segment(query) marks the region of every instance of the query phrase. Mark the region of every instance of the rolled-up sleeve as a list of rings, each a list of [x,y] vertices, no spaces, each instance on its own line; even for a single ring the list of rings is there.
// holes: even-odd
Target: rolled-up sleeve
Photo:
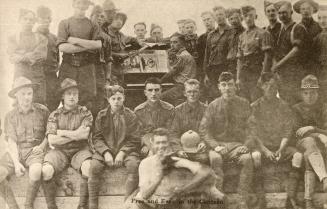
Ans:
[[[261,36],[262,36],[261,39],[261,50],[264,51],[270,50],[272,49],[273,39],[272,41],[272,36],[268,31],[264,30],[264,31]]]
[[[57,46],[58,46],[63,43],[67,43],[68,37],[69,39],[68,25],[66,20],[62,20],[59,24],[58,28],[57,39]]]
[[[305,44],[306,38],[308,35],[306,29],[302,26],[298,24],[296,25],[295,25],[291,33],[291,41],[293,46],[296,46],[301,48],[305,47]]]

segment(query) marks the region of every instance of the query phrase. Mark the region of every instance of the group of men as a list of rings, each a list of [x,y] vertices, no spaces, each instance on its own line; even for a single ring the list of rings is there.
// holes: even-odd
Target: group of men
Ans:
[[[224,175],[223,164],[230,163],[240,166],[240,176],[238,190],[241,197],[239,202],[240,208],[266,208],[263,184],[262,165],[267,162],[291,164],[286,190],[288,195],[286,208],[299,208],[297,197],[297,188],[301,175],[305,175],[305,209],[316,208],[313,201],[316,179],[323,183],[323,190],[327,193],[327,126],[326,92],[327,84],[327,7],[310,0],[301,0],[292,5],[288,0],[274,3],[265,2],[265,12],[270,24],[264,29],[255,26],[256,10],[253,6],[245,6],[240,9],[225,9],[219,6],[200,15],[208,31],[197,38],[195,21],[189,19],[177,21],[180,31],[169,37],[169,71],[161,78],[148,78],[144,84],[144,93],[147,100],[132,110],[124,106],[125,96],[122,65],[125,47],[142,46],[149,42],[167,42],[162,36],[162,28],[156,24],[151,27],[151,38],[145,38],[146,26],[143,22],[134,25],[136,38],[127,36],[120,32],[127,19],[126,14],[118,12],[113,2],[106,0],[102,6],[95,6],[89,19],[84,15],[92,2],[88,0],[73,0],[74,15],[60,22],[57,36],[50,33],[49,28],[52,16],[49,8],[42,6],[38,8],[36,14],[29,10],[21,10],[19,20],[22,27],[20,32],[8,40],[10,61],[15,64],[14,86],[8,95],[15,100],[14,108],[5,117],[4,133],[10,151],[0,158],[0,195],[4,197],[10,209],[19,208],[7,178],[14,174],[21,177],[28,168],[29,180],[26,193],[25,208],[32,209],[39,188],[42,184],[48,209],[57,209],[55,179],[70,165],[81,174],[79,209],[99,209],[98,198],[103,171],[124,166],[127,170],[125,189],[125,201],[135,203],[128,206],[134,208],[154,208],[158,206],[147,202],[163,187],[168,171],[185,167],[191,174],[190,180],[181,186],[178,181],[171,180],[170,198],[182,198],[193,192],[205,193],[208,198],[219,199],[224,203],[222,207],[229,208],[223,185]],[[250,194],[254,177],[259,186],[258,201],[252,201]],[[162,83],[172,78],[175,86],[163,92]],[[302,14],[302,23],[295,23],[292,19],[293,10]],[[311,16],[318,11],[319,25]],[[39,26],[36,32],[31,31],[36,21]],[[59,66],[59,51],[64,55]],[[164,208],[177,206],[168,204]],[[246,27],[241,26],[243,19]],[[210,102],[207,106],[203,101]]]

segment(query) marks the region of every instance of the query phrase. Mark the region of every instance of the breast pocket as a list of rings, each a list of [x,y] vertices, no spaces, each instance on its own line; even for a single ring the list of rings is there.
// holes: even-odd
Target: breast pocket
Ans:
[[[30,139],[32,143],[32,141],[37,141],[41,142],[44,139],[45,135],[45,126],[42,122],[39,122],[35,123],[35,124],[33,128],[33,131],[34,139]]]

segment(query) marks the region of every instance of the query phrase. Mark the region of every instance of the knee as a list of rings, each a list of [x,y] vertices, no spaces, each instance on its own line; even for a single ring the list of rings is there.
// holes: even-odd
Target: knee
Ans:
[[[101,162],[97,160],[91,160],[90,162],[89,173],[89,177],[96,177],[101,175],[104,170],[104,164]]]
[[[9,174],[9,172],[7,168],[0,166],[0,183],[4,180],[6,179]]]
[[[129,160],[126,164],[126,166],[125,164],[128,174],[138,174],[138,169],[140,161],[135,159],[136,160]]]
[[[318,149],[315,139],[311,137],[307,137],[303,139],[302,140],[302,145],[305,151],[304,154],[306,157],[313,153],[314,152],[315,152],[319,151],[319,147]]]
[[[261,167],[261,163],[262,155],[259,151],[256,151],[251,153],[253,161],[254,167],[257,168]]]
[[[33,181],[39,181],[41,179],[42,169],[42,164],[38,163],[36,164],[32,164],[29,168],[29,179]]]
[[[42,170],[42,176],[44,181],[48,181],[52,179],[54,175],[55,171],[52,165],[51,165],[47,163],[43,165]]]
[[[214,151],[209,151],[209,156],[210,164],[212,167],[215,166],[222,166],[223,164],[223,160],[222,156],[218,153]]]
[[[292,162],[292,166],[298,168],[300,168],[302,165],[303,158],[303,154],[299,152],[297,152],[293,155]]]
[[[91,160],[85,160],[82,164],[80,169],[81,171],[82,176],[87,177],[91,176],[90,175]]]

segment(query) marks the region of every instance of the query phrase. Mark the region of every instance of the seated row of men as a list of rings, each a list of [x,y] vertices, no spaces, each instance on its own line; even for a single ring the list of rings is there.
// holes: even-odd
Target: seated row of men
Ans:
[[[31,209],[41,183],[44,191],[48,209],[57,209],[56,200],[56,185],[54,179],[70,165],[81,173],[79,208],[98,209],[98,196],[101,183],[100,178],[104,170],[125,166],[127,170],[125,190],[125,200],[132,194],[138,198],[145,200],[151,197],[160,184],[165,172],[161,174],[154,180],[148,173],[156,173],[156,167],[168,169],[163,165],[170,161],[175,168],[185,167],[195,175],[188,184],[177,188],[173,197],[190,192],[203,182],[210,181],[209,185],[215,185],[215,189],[210,188],[215,197],[226,202],[225,196],[222,192],[224,175],[223,164],[227,162],[236,164],[241,167],[238,192],[241,196],[240,208],[253,208],[250,196],[252,180],[256,174],[256,180],[263,191],[262,162],[270,161],[275,163],[290,162],[292,166],[287,183],[288,208],[298,208],[298,202],[296,198],[297,186],[301,175],[302,160],[305,167],[305,201],[307,209],[314,208],[313,198],[316,176],[323,184],[323,190],[327,192],[327,171],[325,166],[327,142],[327,106],[319,102],[318,95],[319,86],[317,77],[308,74],[302,81],[301,88],[302,102],[291,107],[277,96],[279,79],[272,73],[262,73],[259,84],[264,95],[251,105],[247,100],[236,95],[236,83],[232,73],[224,72],[218,78],[218,87],[222,96],[216,99],[207,106],[199,101],[200,91],[200,83],[194,79],[186,80],[185,87],[186,101],[176,107],[160,100],[161,87],[160,80],[150,77],[145,83],[145,94],[148,100],[141,104],[133,111],[124,106],[125,95],[123,87],[116,85],[106,87],[106,98],[109,104],[107,108],[99,112],[94,123],[91,112],[85,107],[79,105],[79,85],[73,80],[68,78],[63,81],[58,92],[62,99],[62,106],[49,114],[47,107],[33,102],[33,89],[37,86],[25,77],[16,77],[13,88],[8,95],[16,100],[15,108],[6,115],[4,129],[10,152],[2,156],[0,162],[0,195],[5,198],[10,209],[18,208],[13,192],[8,184],[7,177],[15,174],[20,177],[28,167],[29,179],[26,195],[25,208]],[[265,208],[264,192],[261,192],[257,203],[259,208]],[[139,186],[139,192],[133,194]],[[158,157],[146,158],[154,155]]]

